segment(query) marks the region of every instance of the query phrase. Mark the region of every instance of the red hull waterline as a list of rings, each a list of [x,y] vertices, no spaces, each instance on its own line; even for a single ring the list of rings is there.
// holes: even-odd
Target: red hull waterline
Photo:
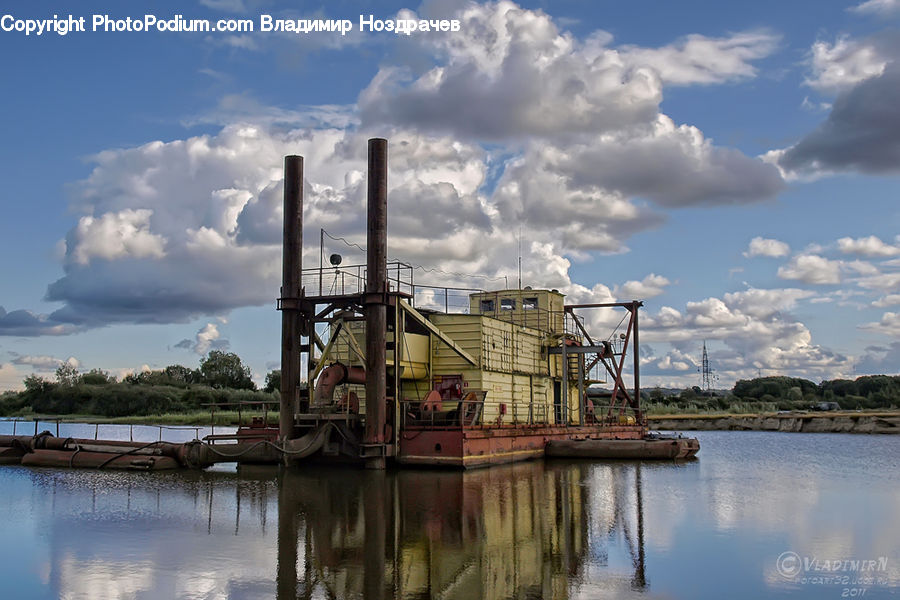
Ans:
[[[581,426],[543,426],[526,427],[494,427],[476,428],[418,429],[408,428],[402,431],[397,462],[406,465],[472,468],[508,463],[544,457],[547,443],[551,441],[603,439],[610,440],[641,440],[646,433],[646,429],[639,425]]]

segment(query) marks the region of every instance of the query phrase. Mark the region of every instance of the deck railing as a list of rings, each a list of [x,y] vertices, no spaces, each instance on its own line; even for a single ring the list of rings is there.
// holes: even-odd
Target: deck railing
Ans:
[[[365,292],[367,269],[367,265],[363,264],[355,265],[341,265],[332,267],[312,268],[303,269],[301,276],[301,285],[305,288],[307,296],[330,297],[359,295]],[[403,293],[412,296],[414,291],[413,267],[405,263],[395,261],[387,263],[387,275],[390,291]]]

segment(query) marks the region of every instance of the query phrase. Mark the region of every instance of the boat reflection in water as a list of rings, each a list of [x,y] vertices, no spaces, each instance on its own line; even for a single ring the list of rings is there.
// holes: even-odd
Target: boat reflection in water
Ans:
[[[466,472],[406,471],[391,473],[373,471],[293,470],[279,474],[278,491],[279,520],[277,586],[279,600],[320,597],[409,598],[564,598],[580,596],[587,580],[613,595],[645,590],[642,501],[639,464],[612,464],[598,472],[598,465],[534,462]]]
[[[6,504],[0,504],[0,536],[17,542],[0,554],[0,576],[4,597],[90,599],[97,598],[286,599],[305,598],[582,598],[647,596],[644,569],[644,522],[641,468],[649,490],[652,479],[677,466],[553,461],[537,461],[470,471],[366,471],[353,469],[248,467],[233,471],[139,473],[6,467],[0,474]]]

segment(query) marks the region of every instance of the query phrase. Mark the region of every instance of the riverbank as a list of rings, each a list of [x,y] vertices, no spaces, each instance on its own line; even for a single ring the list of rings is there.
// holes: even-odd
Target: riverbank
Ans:
[[[822,413],[790,412],[792,413],[701,415],[648,415],[648,423],[651,429],[670,430],[721,430],[733,431],[747,430],[816,433],[839,433],[900,434],[900,412],[836,412]]]
[[[110,417],[88,414],[50,415],[30,415],[5,417],[9,421],[17,421],[21,423],[32,423],[38,420],[41,424],[58,422],[63,423],[143,425],[188,426],[238,426],[242,424],[249,424],[253,416],[264,416],[261,414],[245,412],[240,414],[236,411],[216,411],[212,419],[209,411],[186,413],[169,413],[153,415]],[[278,413],[269,411],[268,416],[268,422],[276,427],[278,423]]]

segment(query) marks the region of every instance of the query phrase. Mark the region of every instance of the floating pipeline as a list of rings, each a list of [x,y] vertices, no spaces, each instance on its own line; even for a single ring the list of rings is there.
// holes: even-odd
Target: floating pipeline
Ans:
[[[97,440],[55,437],[46,431],[34,436],[0,436],[0,456],[3,460],[3,464],[21,464],[27,466],[152,470],[173,469],[182,466],[177,457],[178,444],[134,442],[114,440]]]
[[[20,464],[26,466],[142,470],[161,470],[183,468],[203,469],[217,463],[230,462],[245,464],[274,464],[299,461],[320,451],[327,444],[334,425],[328,423],[310,431],[307,435],[283,443],[260,440],[227,444],[212,444],[199,440],[184,443],[156,442],[138,442],[54,437],[46,431],[34,436],[22,436],[0,435],[0,464]]]
[[[136,470],[160,470],[175,469],[181,466],[174,458],[166,456],[140,456],[126,453],[95,452],[82,450],[39,450],[25,454],[21,459],[21,465],[26,466],[84,468],[101,468]]]

